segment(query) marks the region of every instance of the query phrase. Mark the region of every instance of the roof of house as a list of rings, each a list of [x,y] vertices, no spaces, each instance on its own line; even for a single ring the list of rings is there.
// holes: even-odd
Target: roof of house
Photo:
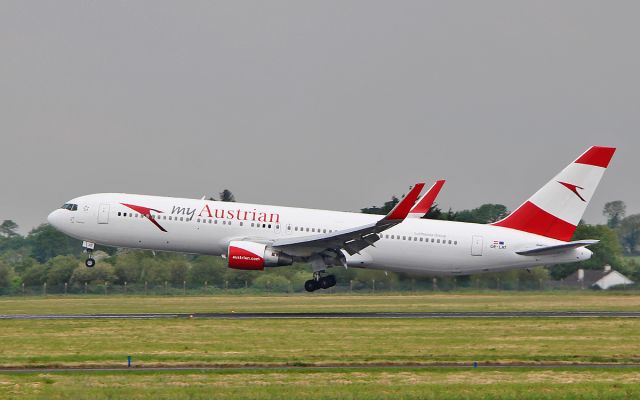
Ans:
[[[563,281],[563,285],[573,287],[582,287],[587,288],[592,286],[606,276],[612,274],[618,274],[625,278],[624,275],[620,274],[619,272],[612,269],[607,271],[601,269],[597,270],[587,269],[583,269],[584,277],[582,281],[578,280],[579,274],[579,270],[566,277]]]
[[[605,271],[601,269],[596,270],[584,269],[584,278],[581,282],[578,278],[579,274],[578,270],[568,276],[564,280],[564,284],[570,286],[589,287],[605,276],[612,272],[612,270],[608,271]]]

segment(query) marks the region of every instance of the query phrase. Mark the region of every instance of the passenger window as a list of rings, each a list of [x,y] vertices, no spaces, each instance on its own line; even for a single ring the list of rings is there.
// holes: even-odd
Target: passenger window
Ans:
[[[183,221],[184,220],[183,217],[180,217],[180,221]]]
[[[440,239],[437,239],[437,243],[440,243]]]
[[[121,216],[121,212],[118,212],[117,215],[120,216]]]
[[[454,241],[454,245],[457,245],[459,243],[456,241]]]
[[[271,224],[269,224],[268,226],[269,230],[271,228]]]
[[[422,236],[420,239],[420,242],[424,241],[423,240]]]
[[[451,245],[452,243],[451,239],[450,241],[449,239],[448,244]]]
[[[315,232],[315,228],[312,228],[312,232]]]
[[[240,226],[243,226],[243,222],[240,222]]]

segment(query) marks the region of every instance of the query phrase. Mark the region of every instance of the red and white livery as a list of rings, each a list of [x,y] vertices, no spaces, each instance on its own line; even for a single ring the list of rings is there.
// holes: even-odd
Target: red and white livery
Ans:
[[[96,243],[110,246],[217,255],[227,257],[229,268],[255,270],[289,265],[295,262],[309,262],[314,275],[305,285],[308,292],[336,285],[335,276],[326,273],[332,267],[354,267],[433,275],[456,275],[579,261],[589,259],[593,253],[585,247],[598,241],[594,240],[570,241],[576,228],[614,153],[615,148],[595,146],[589,149],[552,179],[512,213],[501,221],[488,225],[424,219],[419,218],[428,212],[444,182],[439,180],[420,198],[424,183],[416,183],[406,196],[384,217],[366,214],[251,204],[115,193],[92,194],[73,199],[49,215],[49,222],[64,233],[82,240],[89,252],[87,267],[96,264],[90,253]]]

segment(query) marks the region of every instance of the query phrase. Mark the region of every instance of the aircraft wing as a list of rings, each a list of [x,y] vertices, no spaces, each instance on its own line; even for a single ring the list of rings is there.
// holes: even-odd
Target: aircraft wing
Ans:
[[[571,249],[582,247],[595,244],[599,242],[599,240],[582,240],[578,241],[574,241],[561,244],[557,245],[545,246],[540,246],[528,249],[516,251],[516,254],[528,256],[546,255],[555,254],[561,253]]]
[[[288,254],[300,257],[309,257],[316,254],[344,259],[340,250],[344,250],[351,255],[356,254],[365,248],[371,246],[380,239],[379,233],[388,229],[400,223],[406,218],[424,187],[424,183],[417,183],[403,199],[384,217],[377,222],[324,234],[280,239],[274,241],[270,246]]]

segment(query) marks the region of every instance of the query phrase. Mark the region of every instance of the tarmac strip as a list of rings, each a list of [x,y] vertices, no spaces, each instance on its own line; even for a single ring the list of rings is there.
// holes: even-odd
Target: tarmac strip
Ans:
[[[196,319],[324,319],[346,319],[361,318],[391,319],[416,318],[420,319],[439,318],[640,318],[640,311],[545,311],[501,312],[496,312],[351,312],[291,313],[293,312],[274,313],[129,313],[63,314],[0,314],[0,320],[49,320],[72,319]]]
[[[220,371],[236,372],[253,371],[306,371],[333,370],[402,369],[510,369],[514,368],[547,369],[580,369],[601,368],[605,369],[640,368],[640,363],[623,363],[619,364],[611,363],[606,364],[600,363],[584,363],[574,364],[552,363],[446,363],[413,364],[382,363],[384,364],[353,364],[301,365],[246,365],[242,366],[234,365],[228,365],[208,366],[204,365],[184,366],[172,366],[168,365],[158,366],[111,366],[102,367],[98,366],[84,367],[79,366],[65,367],[31,367],[27,368],[17,367],[8,367],[0,368],[0,374],[7,373],[48,373],[71,372],[158,372],[170,372],[191,371],[195,372]]]

